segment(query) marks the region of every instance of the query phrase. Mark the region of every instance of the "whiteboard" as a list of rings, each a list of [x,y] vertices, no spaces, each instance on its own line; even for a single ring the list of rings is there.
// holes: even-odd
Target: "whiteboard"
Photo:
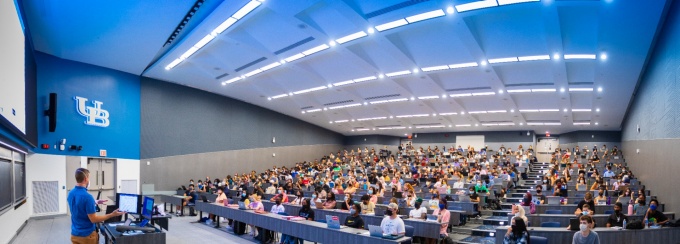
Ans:
[[[468,145],[474,147],[475,150],[478,151],[485,146],[485,139],[484,135],[470,135],[468,136],[456,136],[456,144],[461,146],[464,150],[467,150]]]

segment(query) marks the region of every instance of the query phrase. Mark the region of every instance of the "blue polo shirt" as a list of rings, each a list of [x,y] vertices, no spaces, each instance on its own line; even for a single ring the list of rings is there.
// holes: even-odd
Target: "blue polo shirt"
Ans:
[[[77,186],[69,192],[67,199],[71,214],[71,218],[72,224],[71,229],[71,235],[75,236],[86,237],[90,235],[95,229],[95,224],[90,221],[87,214],[93,214],[96,212],[95,207],[96,204],[93,197],[87,191],[86,187]]]

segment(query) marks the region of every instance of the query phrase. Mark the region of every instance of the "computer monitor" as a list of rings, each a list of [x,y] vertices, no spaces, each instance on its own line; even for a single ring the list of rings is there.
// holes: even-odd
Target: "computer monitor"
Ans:
[[[143,218],[148,219],[146,220],[151,220],[153,211],[154,203],[154,198],[153,198],[146,196],[145,196],[143,201],[142,212],[141,214]]]
[[[135,214],[139,213],[139,208],[140,204],[139,199],[140,201],[139,195],[133,194],[128,194],[121,193],[117,194],[117,200],[116,202],[118,206],[119,211],[121,211],[126,212],[131,214]]]

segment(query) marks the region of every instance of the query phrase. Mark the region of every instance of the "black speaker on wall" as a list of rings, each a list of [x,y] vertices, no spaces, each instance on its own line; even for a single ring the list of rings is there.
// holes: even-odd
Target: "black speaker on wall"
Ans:
[[[57,120],[56,116],[57,112],[57,94],[55,93],[50,93],[49,96],[49,101],[48,110],[45,110],[44,115],[48,117],[48,120],[49,132],[54,132],[56,128]]]

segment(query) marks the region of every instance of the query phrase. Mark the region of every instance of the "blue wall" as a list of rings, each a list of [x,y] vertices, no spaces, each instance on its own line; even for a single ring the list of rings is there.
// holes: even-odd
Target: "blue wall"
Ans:
[[[584,142],[614,142],[618,143],[621,142],[621,131],[575,131],[558,135],[557,136],[560,140],[560,144],[566,144]]]
[[[622,141],[639,140],[646,140],[670,138],[680,138],[680,83],[680,28],[680,4],[676,0],[668,13],[663,28],[657,40],[656,45],[636,93],[623,125]],[[637,124],[642,129],[637,133]]]
[[[140,81],[138,76],[101,67],[66,60],[42,53],[36,52],[36,58],[38,77],[37,87],[38,111],[38,144],[51,144],[50,149],[34,149],[38,153],[65,155],[90,156],[98,157],[100,149],[106,149],[109,158],[118,158],[139,159],[140,145]],[[101,108],[109,112],[110,125],[106,127],[89,126],[85,124],[86,118],[77,113],[75,95],[89,99],[86,105],[93,106],[91,102],[95,100],[103,102]],[[49,100],[49,93],[57,93],[57,127],[55,132],[48,132],[48,120],[41,114]],[[67,149],[62,152],[53,147],[62,137],[67,140]],[[69,145],[80,145],[84,147],[82,151],[67,150]]]
[[[370,144],[399,146],[400,142],[400,137],[383,135],[368,135],[364,136],[346,136],[344,140],[344,146],[359,145],[372,145]],[[346,148],[349,150],[355,148]]]
[[[456,143],[456,136],[471,135],[484,135],[485,143],[494,143],[517,142],[533,142],[533,131],[528,137],[526,131],[494,131],[492,132],[460,132],[438,133],[417,133],[417,138],[414,134],[412,141],[415,144],[447,143]]]

